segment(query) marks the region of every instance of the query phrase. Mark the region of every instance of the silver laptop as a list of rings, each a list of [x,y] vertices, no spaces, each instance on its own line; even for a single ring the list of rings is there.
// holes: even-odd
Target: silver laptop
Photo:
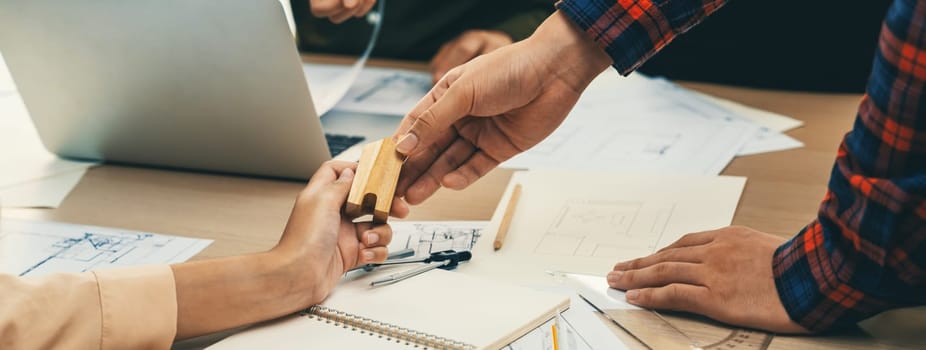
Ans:
[[[301,69],[301,61],[280,3],[276,0],[5,0],[0,3],[0,49],[46,148],[63,157],[287,178],[308,178],[322,162],[331,157]]]

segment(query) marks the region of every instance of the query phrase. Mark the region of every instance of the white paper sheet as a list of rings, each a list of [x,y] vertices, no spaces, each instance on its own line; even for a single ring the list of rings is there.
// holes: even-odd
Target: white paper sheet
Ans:
[[[333,109],[348,112],[403,116],[411,110],[429,91],[431,87],[431,78],[430,74],[422,72],[398,69],[388,69],[367,67],[360,75],[354,85],[340,102]]]
[[[686,176],[622,175],[611,173],[528,171],[514,174],[511,182],[482,238],[476,244],[471,262],[459,268],[460,272],[487,276],[530,285],[550,284],[546,271],[565,271],[603,276],[618,262],[651,254],[688,233],[720,228],[731,224],[746,179],[741,177],[713,176]],[[493,242],[514,184],[522,184],[522,193],[513,214],[507,237],[502,248],[495,252]]]
[[[779,114],[744,105],[736,102],[717,97],[694,90],[687,90],[690,92],[713,103],[714,103],[738,116],[748,119],[757,124],[774,131],[781,132],[788,131],[803,126],[803,121]]]
[[[128,230],[50,222],[20,220],[4,218],[0,221],[0,273],[22,276],[40,276],[58,272],[79,272],[112,267],[175,263],[185,261],[198,253],[213,241],[209,240],[164,235]]]
[[[759,127],[753,123],[736,117],[725,110],[702,100],[686,96],[678,90],[669,88],[641,75],[633,75],[624,79],[613,72],[609,71],[599,76],[587,89],[567,119],[553,134],[536,146],[504,163],[502,167],[530,169],[563,169],[593,171],[612,171],[626,173],[705,175],[718,175],[733,158],[741,147],[754,137]]]
[[[754,138],[750,139],[736,154],[740,156],[779,151],[803,147],[803,143],[783,133],[784,132],[802,126],[803,122],[786,116],[758,109],[682,87],[660,78],[653,79],[654,84],[661,84],[667,89],[674,90],[680,98],[701,100],[726,111],[733,116],[745,121],[752,122],[760,127]],[[707,113],[707,115],[720,116],[725,114],[721,112]]]
[[[564,275],[570,284],[574,287],[581,296],[587,299],[596,306],[602,309],[621,310],[643,310],[639,307],[631,304],[626,300],[625,292],[610,288],[605,277],[580,274],[565,273]],[[584,301],[583,304],[588,304]]]
[[[393,237],[387,249],[391,252],[412,248],[418,257],[428,257],[430,253],[447,250],[470,251],[482,235],[484,228],[488,225],[488,221],[393,221],[389,222],[393,232]]]
[[[57,208],[80,181],[85,173],[87,169],[81,169],[54,175],[45,178],[35,180],[4,188],[0,188],[0,206],[7,208]]]
[[[408,70],[368,67],[364,67],[352,82],[347,85],[349,89],[345,93],[338,97],[336,103],[329,109],[339,111],[361,113],[404,116],[428,92],[431,86],[430,74]],[[314,97],[316,96],[315,91],[321,89],[322,98],[327,98],[332,85],[337,84],[343,85],[344,77],[349,75],[352,67],[344,65],[321,64],[305,63],[303,69]]]
[[[744,156],[786,150],[804,147],[803,143],[785,134],[778,132],[760,131],[755,138],[742,147],[737,154],[739,156]]]
[[[471,250],[481,237],[488,221],[392,221],[393,239],[389,246],[390,252],[406,249],[414,249],[419,257],[427,256],[431,252],[452,249],[459,251],[464,250]],[[542,290],[571,296],[570,308],[561,314],[561,338],[560,349],[574,350],[621,349],[626,347],[597,317],[593,309],[576,295],[570,287],[538,288]],[[552,349],[551,321],[509,345],[506,349]]]

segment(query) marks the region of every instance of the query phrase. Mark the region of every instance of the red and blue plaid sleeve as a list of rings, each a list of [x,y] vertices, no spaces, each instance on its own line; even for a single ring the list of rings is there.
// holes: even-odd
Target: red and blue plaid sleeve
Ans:
[[[850,325],[887,309],[926,303],[926,164],[926,96],[923,89],[926,82],[926,0],[894,0],[883,25],[870,79],[853,128],[840,145],[827,192],[819,210],[818,218],[776,251],[773,263],[777,289],[782,302],[791,318],[809,330],[819,331]]]
[[[622,74],[627,75],[670,42],[678,35],[683,33],[726,3],[726,0],[562,0],[557,3],[557,8],[569,17],[601,47],[606,51],[613,61],[613,66]]]

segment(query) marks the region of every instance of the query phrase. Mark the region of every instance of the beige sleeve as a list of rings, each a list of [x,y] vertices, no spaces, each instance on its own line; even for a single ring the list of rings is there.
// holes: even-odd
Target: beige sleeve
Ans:
[[[175,286],[172,271],[168,265],[116,269],[76,274],[57,274],[41,277],[19,277],[0,274],[0,348],[27,349],[60,348],[65,349],[169,349],[175,335],[177,311]]]

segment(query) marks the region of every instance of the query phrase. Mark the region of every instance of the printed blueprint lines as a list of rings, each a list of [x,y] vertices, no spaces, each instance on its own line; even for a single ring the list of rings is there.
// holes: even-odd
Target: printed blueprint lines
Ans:
[[[581,256],[598,257],[618,255],[620,251],[645,249],[652,252],[660,240],[675,207],[674,203],[648,203],[631,201],[583,200],[571,200],[562,205],[556,217],[535,248],[535,253],[549,255]]]
[[[0,224],[0,272],[25,276],[42,275],[59,272],[83,272],[101,268],[181,262],[189,259],[211,243],[207,240],[109,228],[46,222],[38,222],[10,219],[4,219]]]
[[[412,249],[416,252],[416,256],[427,256],[431,253],[445,250],[468,251],[472,250],[481,235],[486,223],[482,222],[451,221],[447,222],[405,222],[397,221],[392,224],[394,234],[393,241],[389,246],[389,251],[396,251],[404,249]]]
[[[458,251],[471,250],[473,246],[481,235],[481,229],[461,228],[455,228],[441,225],[425,224],[417,224],[417,234],[410,235],[406,244],[407,248],[415,249],[416,252],[425,252],[429,254],[435,252],[453,249]]]
[[[665,132],[627,131],[616,131],[613,135],[605,140],[605,144],[599,147],[595,151],[596,157],[602,161],[624,161],[628,160],[655,161],[664,156],[683,139],[683,135],[679,133]]]
[[[118,264],[120,260],[145,244],[153,248],[163,247],[172,238],[155,238],[153,234],[147,233],[129,233],[121,235],[112,235],[84,232],[81,237],[66,237],[51,245],[52,253],[20,274],[22,276],[41,268],[54,260],[64,260],[87,265],[81,271],[88,271],[101,264]]]
[[[396,73],[380,77],[368,88],[363,89],[358,92],[356,96],[352,96],[352,101],[356,103],[372,102],[375,103],[389,103],[396,100],[419,99],[422,97],[420,91],[429,91],[431,84],[430,79],[422,79],[417,76],[413,76]]]

